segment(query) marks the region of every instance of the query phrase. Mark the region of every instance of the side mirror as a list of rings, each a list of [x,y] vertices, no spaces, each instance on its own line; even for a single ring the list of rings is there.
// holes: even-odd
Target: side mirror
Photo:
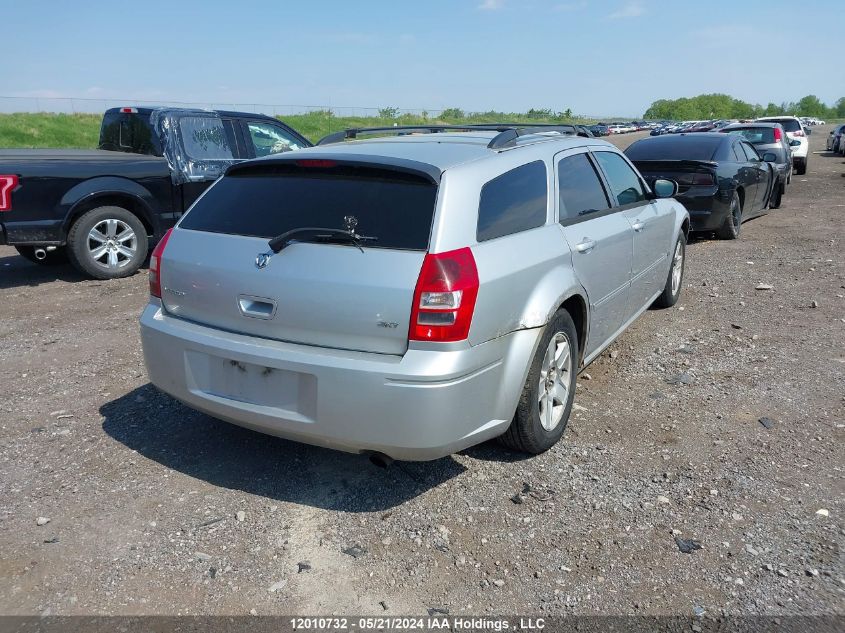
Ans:
[[[765,162],[777,162],[777,157],[775,153],[771,152],[765,152],[762,157]]]
[[[670,198],[675,196],[678,191],[678,185],[674,180],[664,179],[656,179],[651,186],[656,198]]]
[[[806,135],[809,136],[812,132],[811,128],[805,126],[803,129]]]

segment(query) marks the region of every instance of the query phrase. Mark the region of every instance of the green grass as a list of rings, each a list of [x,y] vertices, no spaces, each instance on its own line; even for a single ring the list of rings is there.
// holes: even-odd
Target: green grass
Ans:
[[[89,114],[15,113],[11,114],[0,114],[0,148],[95,148],[98,142],[101,114]],[[437,119],[415,115],[403,115],[395,118],[381,117],[336,117],[326,110],[308,113],[278,117],[314,142],[332,132],[352,127],[363,127],[430,124],[436,123],[455,124],[494,122],[537,123],[561,123],[561,119],[528,117],[524,114],[491,112],[468,114],[462,117]],[[574,120],[566,122],[591,123],[586,120]]]
[[[14,113],[16,114],[0,114],[0,148],[95,148],[98,144],[100,123],[103,115],[85,114]]]

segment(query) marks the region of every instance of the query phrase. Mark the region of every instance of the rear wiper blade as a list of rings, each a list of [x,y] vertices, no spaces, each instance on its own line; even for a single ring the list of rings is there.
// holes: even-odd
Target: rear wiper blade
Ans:
[[[338,240],[350,243],[357,247],[363,253],[362,241],[377,241],[377,237],[359,235],[353,231],[332,228],[314,227],[300,227],[283,233],[269,240],[268,245],[273,252],[277,253],[289,245],[296,242],[319,241],[329,241]]]

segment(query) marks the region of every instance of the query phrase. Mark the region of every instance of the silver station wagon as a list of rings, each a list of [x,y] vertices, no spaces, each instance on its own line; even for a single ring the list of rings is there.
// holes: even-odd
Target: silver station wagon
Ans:
[[[681,292],[689,217],[683,206],[670,198],[678,189],[673,181],[657,180],[651,188],[616,147],[598,139],[566,135],[552,127],[521,128],[504,125],[350,130],[325,138],[317,147],[236,164],[204,194],[155,248],[150,264],[150,302],[141,316],[141,336],[149,377],[157,387],[191,407],[235,424],[293,440],[369,455],[376,462],[434,459],[495,437],[514,449],[538,454],[554,445],[564,432],[574,402],[576,375],[649,306],[671,307]]]

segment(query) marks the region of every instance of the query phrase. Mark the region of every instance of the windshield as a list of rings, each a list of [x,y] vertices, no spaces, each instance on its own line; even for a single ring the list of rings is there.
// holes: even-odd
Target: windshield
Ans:
[[[377,241],[365,243],[366,247],[423,250],[428,248],[437,188],[434,184],[418,176],[387,170],[340,166],[310,169],[284,165],[256,167],[221,178],[193,207],[180,222],[180,228],[219,233],[259,237],[269,239],[294,229],[305,227],[318,227],[346,229],[353,217],[357,234],[375,237]]]

